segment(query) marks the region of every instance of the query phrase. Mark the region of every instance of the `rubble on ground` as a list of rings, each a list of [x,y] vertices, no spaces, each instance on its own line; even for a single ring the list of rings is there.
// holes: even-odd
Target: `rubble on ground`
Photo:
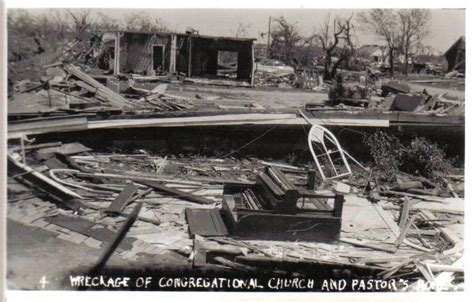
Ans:
[[[334,270],[345,269],[350,276],[370,276],[388,280],[402,276],[414,286],[417,279],[423,278],[427,281],[442,280],[449,273],[451,278],[441,284],[445,290],[463,285],[457,278],[463,271],[458,264],[462,261],[464,213],[464,174],[445,175],[446,186],[434,185],[430,180],[399,172],[394,183],[385,182],[368,170],[364,170],[354,165],[350,176],[324,182],[317,189],[345,195],[340,240],[334,243],[272,241],[264,240],[241,240],[229,237],[190,236],[185,209],[215,209],[221,207],[223,185],[233,183],[248,184],[254,181],[259,172],[269,166],[291,171],[291,182],[303,187],[310,183],[307,174],[311,167],[252,159],[162,156],[147,153],[127,154],[98,153],[81,144],[63,144],[59,142],[49,144],[9,145],[8,218],[22,223],[53,232],[58,238],[96,248],[105,248],[138,203],[144,203],[135,221],[121,242],[115,254],[131,261],[143,256],[173,253],[185,256],[194,268],[220,267],[243,272],[268,272],[284,276],[297,266],[300,277],[319,266],[329,266]],[[117,202],[123,205],[111,215],[109,208]]]

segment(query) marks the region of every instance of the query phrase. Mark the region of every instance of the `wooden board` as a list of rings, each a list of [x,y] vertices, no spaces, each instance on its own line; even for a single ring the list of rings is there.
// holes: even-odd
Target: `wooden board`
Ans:
[[[58,214],[57,216],[47,217],[45,220],[50,223],[63,227],[70,230],[93,238],[100,241],[105,242],[111,242],[115,237],[115,232],[110,230],[104,225],[100,224],[78,217],[69,216]],[[132,248],[132,244],[136,240],[132,238],[127,238],[121,242],[121,248],[128,250]]]
[[[134,194],[137,192],[138,188],[139,187],[132,184],[128,184],[120,193],[117,197],[109,206],[105,211],[106,213],[113,214],[120,214],[128,203],[129,203]]]
[[[294,114],[249,113],[251,114],[228,114],[208,116],[179,117],[173,118],[159,118],[137,119],[123,119],[96,121],[90,121],[88,124],[88,129],[126,128],[141,127],[170,127],[193,126],[240,125],[248,124],[263,125],[274,125],[278,124],[289,125],[305,125],[308,123],[302,118],[298,117]],[[379,127],[389,127],[389,119],[364,119],[342,118],[322,118],[310,119],[313,124],[327,125],[348,126]]]
[[[62,154],[65,155],[72,155],[84,152],[88,152],[93,150],[81,144],[76,142],[77,143],[71,143],[60,145],[62,146],[54,147],[44,148],[37,151],[38,158],[42,159],[46,159],[50,158],[56,153]]]
[[[180,190],[166,186],[161,184],[157,181],[147,180],[137,180],[137,182],[145,185],[166,194],[177,197],[177,198],[196,203],[203,204],[212,204],[216,201],[211,200],[207,198],[190,193]]]
[[[194,235],[207,236],[224,236],[228,234],[228,230],[224,223],[220,214],[219,209],[216,208],[212,209],[195,209],[187,208],[185,211],[186,220],[189,226],[189,231],[191,236],[194,237]]]

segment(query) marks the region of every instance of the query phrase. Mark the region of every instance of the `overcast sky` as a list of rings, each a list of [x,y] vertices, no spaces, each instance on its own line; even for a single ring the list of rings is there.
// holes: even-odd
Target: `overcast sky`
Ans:
[[[362,10],[336,9],[146,9],[147,13],[162,20],[169,29],[178,32],[184,32],[187,26],[197,29],[202,34],[209,35],[234,36],[240,23],[247,27],[248,37],[255,38],[264,43],[267,39],[259,34],[268,32],[268,18],[283,16],[292,23],[296,23],[299,30],[304,36],[308,36],[316,30],[320,28],[327,15],[347,17]],[[425,40],[425,45],[429,45],[439,52],[444,52],[456,40],[462,35],[465,35],[465,10],[453,9],[431,9],[431,34]],[[383,44],[373,36],[359,30],[356,34],[355,45],[374,44]],[[141,9],[135,10],[129,9],[93,9],[93,11],[100,11],[118,19],[133,11],[145,11]]]

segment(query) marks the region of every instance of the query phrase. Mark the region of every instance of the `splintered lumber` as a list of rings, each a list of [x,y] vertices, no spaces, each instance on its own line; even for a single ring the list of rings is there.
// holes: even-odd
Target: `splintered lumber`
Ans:
[[[102,255],[99,259],[97,263],[92,270],[95,272],[99,271],[103,268],[110,257],[119,245],[124,238],[128,231],[135,222],[142,207],[142,203],[138,203],[133,210],[121,227],[115,234],[114,238],[109,242]]]
[[[132,184],[128,184],[120,193],[117,197],[109,206],[105,211],[106,213],[113,214],[118,214],[122,212],[125,207],[129,202],[138,189],[138,186],[136,186]]]
[[[217,256],[218,257],[214,257],[214,260],[222,265],[229,267],[235,270],[246,272],[254,272],[258,271],[258,269],[254,267],[247,265],[235,262],[227,259],[223,257]]]
[[[50,142],[52,143],[47,143],[31,145],[27,146],[24,147],[24,150],[30,150],[46,148],[54,147],[58,147],[62,145],[62,143],[60,142]],[[22,148],[18,147],[15,147],[11,150],[15,152],[20,150]]]
[[[430,201],[442,203],[447,203],[446,198],[438,197],[440,196],[426,195],[415,194],[403,192],[399,192],[388,190],[387,191],[383,191],[379,193],[382,195],[389,196],[393,196],[410,197],[419,199],[427,201]]]
[[[203,204],[213,204],[215,201],[208,199],[207,198],[190,193],[163,185],[158,182],[159,181],[145,180],[137,180],[138,183],[145,185],[168,195],[174,196],[184,200],[196,203]]]
[[[227,114],[207,116],[171,117],[172,118],[123,119],[95,121],[89,121],[87,129],[125,128],[140,127],[170,127],[193,126],[244,125],[244,124],[267,125],[277,125],[281,124],[288,125],[305,125],[307,122],[302,118],[298,117],[294,114],[266,113],[247,113],[243,114]],[[389,120],[371,119],[367,120],[344,118],[327,118],[323,119],[319,118],[311,121],[315,124],[326,125],[349,126],[380,127],[389,127]]]
[[[48,222],[54,224],[67,229],[95,239],[104,242],[111,242],[114,236],[114,232],[108,229],[106,225],[94,222],[80,217],[59,214],[56,216],[51,216],[44,219]],[[122,247],[125,249],[129,249],[133,247],[134,238],[130,238],[122,243]]]
[[[116,107],[122,108],[125,107],[133,107],[132,103],[127,100],[118,94],[94,79],[85,73],[80,70],[79,68],[74,66],[70,64],[65,64],[64,69],[69,73],[73,75],[81,80],[90,86],[84,85],[82,87],[94,93],[109,102]]]
[[[407,198],[405,196],[404,201],[403,206],[402,206],[399,220],[399,224],[398,224],[400,228],[403,228],[406,223],[408,219],[408,215],[409,215],[411,201]]]
[[[451,244],[456,245],[462,241],[455,233],[448,228],[444,227],[436,227]],[[421,216],[425,219],[433,221],[437,219],[436,218],[434,214],[427,210],[421,210]]]
[[[85,146],[80,143],[75,142],[75,143],[62,144],[61,146],[45,148],[40,149],[37,153],[38,158],[43,159],[47,159],[51,157],[56,153],[58,153],[64,155],[72,155],[80,153],[92,151],[93,150]]]
[[[12,155],[8,154],[8,170],[14,174],[24,173],[22,177],[40,189],[49,193],[61,201],[69,200],[73,198],[82,198],[81,196],[62,185],[58,183],[50,178],[34,170],[30,167],[14,159]]]
[[[397,238],[401,235],[400,229],[391,216],[391,214],[383,209],[380,205],[373,205],[379,215],[383,220],[387,226]],[[432,252],[431,250],[418,245],[413,243],[406,239],[405,238],[402,242],[409,246],[416,249],[427,252]]]
[[[168,87],[168,84],[164,83],[160,83],[162,84],[159,84],[150,91],[153,94],[164,94],[166,91]]]
[[[404,226],[403,226],[399,236],[396,241],[395,244],[397,247],[398,248],[404,240],[405,238],[408,233],[408,231],[414,222],[418,215],[419,214],[416,214],[412,216],[408,222],[404,223]]]
[[[355,246],[364,247],[376,250],[392,253],[396,252],[396,248],[391,246],[384,246],[380,244],[372,242],[362,239],[344,238],[340,238],[340,241],[346,243],[351,244]]]
[[[87,115],[72,115],[74,116],[60,117],[49,117],[35,118],[18,121],[10,122],[8,124],[8,139],[20,138],[25,135],[40,134],[47,133],[68,131],[79,130],[83,130],[87,129]]]

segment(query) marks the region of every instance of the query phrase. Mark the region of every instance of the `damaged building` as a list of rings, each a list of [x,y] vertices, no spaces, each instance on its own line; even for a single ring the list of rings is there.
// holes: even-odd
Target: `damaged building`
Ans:
[[[448,71],[451,71],[456,70],[460,72],[465,73],[465,38],[466,37],[462,36],[454,43],[452,45],[445,53],[444,56],[446,59],[448,63]]]
[[[110,63],[109,68],[113,70],[114,75],[131,73],[147,75],[154,75],[166,73],[184,75],[190,77],[215,78],[223,74],[234,74],[233,78],[253,83],[254,59],[254,47],[253,43],[255,39],[227,37],[219,37],[200,35],[191,32],[184,34],[118,31],[105,33],[102,38],[102,42],[110,56]]]

